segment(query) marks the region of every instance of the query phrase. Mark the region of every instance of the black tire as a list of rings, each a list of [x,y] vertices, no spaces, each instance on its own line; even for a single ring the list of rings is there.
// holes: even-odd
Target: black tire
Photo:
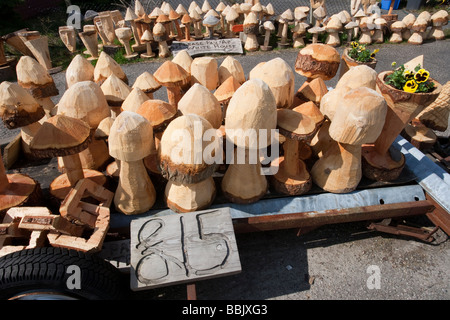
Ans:
[[[9,254],[0,258],[0,299],[9,299],[22,297],[48,299],[52,294],[57,298],[93,299],[98,300],[121,299],[124,282],[119,271],[109,263],[92,254],[88,254],[76,251],[59,248],[46,247],[44,248],[28,249]],[[72,267],[68,269],[69,266],[78,266],[80,276],[79,287],[70,289],[68,283],[72,283],[73,278],[69,279],[74,273]]]

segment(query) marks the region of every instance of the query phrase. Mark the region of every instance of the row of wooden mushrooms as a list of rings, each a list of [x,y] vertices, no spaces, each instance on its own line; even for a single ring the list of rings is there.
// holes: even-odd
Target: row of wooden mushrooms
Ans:
[[[230,55],[219,66],[216,59],[211,57],[192,58],[183,50],[172,60],[164,62],[154,73],[142,72],[131,88],[121,67],[103,52],[95,68],[88,70],[83,66],[92,66],[80,56],[73,59],[67,73],[67,88],[57,106],[47,118],[40,103],[22,86],[2,83],[2,114],[5,124],[12,127],[25,127],[37,122],[38,126],[29,144],[32,155],[40,157],[60,157],[59,167],[64,173],[50,184],[50,194],[61,201],[80,179],[91,179],[101,186],[106,184],[104,172],[118,180],[113,201],[117,210],[126,214],[138,214],[149,210],[156,204],[158,192],[163,192],[167,206],[177,212],[196,211],[210,206],[220,190],[229,201],[240,203],[252,203],[264,197],[270,189],[289,195],[304,195],[315,185],[329,192],[341,193],[355,190],[364,175],[371,179],[392,180],[399,176],[405,160],[389,150],[395,138],[411,119],[408,115],[398,124],[395,107],[375,90],[379,75],[368,66],[354,67],[341,76],[335,89],[329,91],[324,82],[335,77],[340,64],[340,55],[331,45],[312,44],[299,51],[294,69],[279,57],[256,65],[246,79],[241,64]],[[163,86],[167,88],[167,101],[153,99],[153,92]],[[297,91],[294,86],[295,71],[307,80]],[[274,147],[281,155],[275,158],[260,157]],[[387,168],[381,166],[387,161],[393,165]],[[21,109],[31,114],[25,117]]]

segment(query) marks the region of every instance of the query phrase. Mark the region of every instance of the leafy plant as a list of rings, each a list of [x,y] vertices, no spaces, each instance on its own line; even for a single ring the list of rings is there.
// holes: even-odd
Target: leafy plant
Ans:
[[[412,93],[424,93],[431,92],[434,88],[434,83],[430,79],[430,72],[422,68],[420,64],[412,70],[406,69],[404,65],[402,65],[394,70],[393,73],[387,76],[385,83],[399,90]],[[396,63],[392,62],[392,67],[396,67]]]
[[[376,49],[372,52],[363,45],[360,44],[356,41],[352,41],[351,44],[350,50],[348,52],[349,57],[356,61],[361,62],[372,62],[375,58],[376,53],[380,50]]]

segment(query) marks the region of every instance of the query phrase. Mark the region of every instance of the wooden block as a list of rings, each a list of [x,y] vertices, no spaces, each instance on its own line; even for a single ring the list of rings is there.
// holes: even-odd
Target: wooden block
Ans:
[[[25,237],[29,235],[29,233],[25,232],[24,231],[19,229],[18,224],[19,223],[13,222],[9,223],[6,223],[0,224],[0,238],[4,238],[13,237],[17,238],[21,237]]]
[[[101,250],[107,232],[109,228],[110,216],[110,212],[109,208],[104,207],[100,210],[98,210],[98,215],[95,223],[94,230],[92,234],[89,239],[73,236],[58,234],[48,234],[47,237],[49,241],[51,246],[72,249],[81,251],[86,252],[97,252]]]
[[[22,152],[22,138],[20,133],[14,137],[8,144],[4,149],[3,156],[3,160],[6,170],[10,169],[19,158]]]
[[[131,271],[130,286],[132,290],[140,290],[210,278],[218,277],[237,273],[241,271],[240,261],[231,218],[229,208],[216,209],[133,220],[131,224],[131,238],[130,242],[131,254]]]
[[[44,215],[50,215],[52,214],[48,208],[46,207],[14,207],[9,209],[6,213],[4,218],[2,222],[5,223],[14,222],[12,221],[19,222],[25,215],[29,214]]]
[[[95,226],[96,220],[100,209],[97,207],[109,208],[111,204],[114,194],[102,186],[97,184],[91,180],[85,179],[81,179],[67,195],[60,207],[60,212],[62,216],[69,220],[73,220],[86,225],[92,228]],[[100,202],[99,205],[92,205],[80,200],[86,196],[90,196]]]

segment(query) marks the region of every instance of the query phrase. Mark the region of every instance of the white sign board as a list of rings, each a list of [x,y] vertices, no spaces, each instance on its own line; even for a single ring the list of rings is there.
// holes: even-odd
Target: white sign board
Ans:
[[[241,40],[238,38],[226,38],[224,39],[202,40],[186,42],[177,41],[173,41],[171,45],[171,50],[174,56],[181,50],[187,50],[190,56],[206,55],[208,54],[215,53],[232,54],[230,53],[239,54],[243,54],[243,49]]]

